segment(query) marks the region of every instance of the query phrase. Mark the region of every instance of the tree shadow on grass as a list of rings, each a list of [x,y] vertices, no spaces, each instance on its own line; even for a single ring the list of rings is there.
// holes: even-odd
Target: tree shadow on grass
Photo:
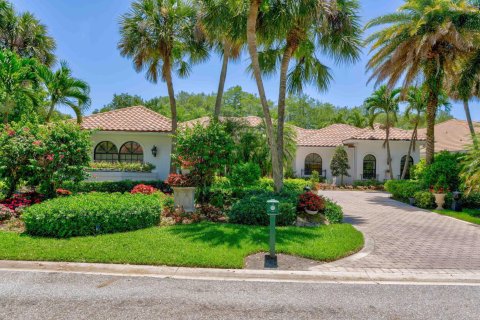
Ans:
[[[168,232],[186,239],[194,241],[199,241],[212,246],[225,245],[229,247],[241,248],[243,246],[268,244],[269,238],[269,227],[250,226],[226,224],[200,223],[184,226],[176,226],[168,229]],[[277,233],[276,240],[277,244],[302,243],[315,237],[320,238],[324,236],[312,229],[304,228],[296,228],[290,227],[288,228],[277,228]]]

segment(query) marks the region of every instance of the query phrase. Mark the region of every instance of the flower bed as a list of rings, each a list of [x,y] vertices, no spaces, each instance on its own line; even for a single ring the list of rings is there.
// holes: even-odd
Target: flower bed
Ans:
[[[89,166],[89,170],[94,171],[104,171],[137,172],[152,172],[155,168],[154,164],[148,163],[136,163],[114,162],[91,162]]]

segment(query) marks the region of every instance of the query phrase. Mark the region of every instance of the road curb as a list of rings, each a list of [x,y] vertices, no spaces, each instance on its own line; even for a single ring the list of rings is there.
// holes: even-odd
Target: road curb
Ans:
[[[288,271],[266,270],[222,269],[190,268],[178,267],[131,265],[84,263],[52,262],[24,261],[14,261],[2,260],[0,264],[0,270],[12,272],[36,272],[59,273],[75,273],[99,275],[184,279],[207,280],[240,281],[287,282],[295,282],[322,283],[326,282],[339,283],[398,283],[411,284],[480,285],[480,270],[430,270],[425,270],[403,269],[396,272],[379,269],[362,269],[346,271],[331,271],[327,270],[319,271]]]

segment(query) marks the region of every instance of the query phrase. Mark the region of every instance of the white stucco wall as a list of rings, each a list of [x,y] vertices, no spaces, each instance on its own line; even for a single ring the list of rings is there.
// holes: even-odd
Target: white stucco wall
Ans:
[[[144,162],[153,164],[156,167],[149,176],[164,180],[168,177],[170,164],[171,142],[171,138],[168,133],[154,133],[132,132],[121,132],[97,131],[92,134],[92,144],[91,157],[93,160],[94,154],[94,150],[97,144],[104,141],[109,141],[115,144],[118,150],[119,150],[124,143],[131,141],[139,143],[142,147],[144,154]],[[153,156],[151,151],[154,145],[157,147],[157,157]]]
[[[387,179],[386,172],[388,168],[387,163],[387,155],[386,148],[383,147],[383,141],[360,140],[356,141],[349,141],[349,146],[345,146],[348,156],[351,169],[349,170],[350,178],[345,177],[343,183],[350,184],[355,180],[361,180],[363,171],[363,160],[366,155],[370,154],[376,156],[376,162],[377,174],[380,181]],[[323,169],[326,170],[326,176],[329,181],[333,178],[330,169],[330,165],[335,149],[334,147],[304,147],[300,146],[297,149],[294,165],[294,169],[297,176],[301,176],[305,166],[305,159],[310,153],[315,153],[321,156]],[[394,177],[396,180],[401,173],[400,163],[403,156],[407,155],[410,141],[391,141],[392,164]],[[417,147],[411,155],[415,163],[420,162],[420,150],[418,142]]]

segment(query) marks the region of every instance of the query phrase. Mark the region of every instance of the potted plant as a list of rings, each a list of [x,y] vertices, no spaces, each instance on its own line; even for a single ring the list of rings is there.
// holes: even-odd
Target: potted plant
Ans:
[[[445,199],[446,195],[449,191],[447,182],[445,176],[441,175],[436,184],[430,188],[430,192],[432,192],[435,198],[435,202],[437,206],[436,210],[442,210],[445,203]]]
[[[318,214],[319,211],[324,210],[325,206],[323,198],[311,192],[307,192],[305,193],[300,195],[299,200],[299,209],[304,211],[308,214],[313,215]]]
[[[186,212],[195,212],[195,188],[192,177],[190,175],[180,174],[170,174],[165,182],[173,188],[174,200],[174,204],[175,208],[182,208]]]

